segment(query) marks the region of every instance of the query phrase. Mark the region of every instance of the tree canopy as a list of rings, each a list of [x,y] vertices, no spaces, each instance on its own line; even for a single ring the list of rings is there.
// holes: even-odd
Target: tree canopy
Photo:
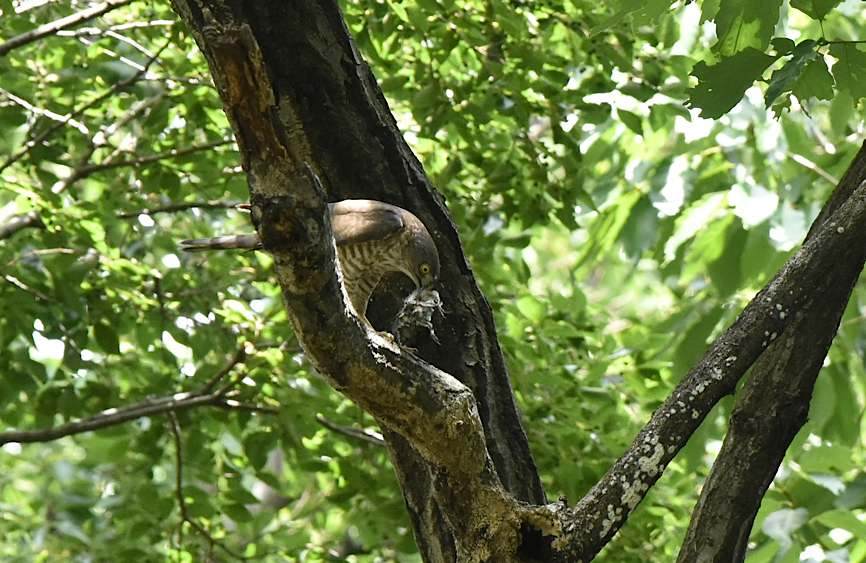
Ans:
[[[179,239],[249,231],[248,186],[230,124],[200,48],[169,5],[120,0],[101,4],[0,0],[0,240],[0,406],[3,470],[0,480],[0,556],[6,560],[179,560],[229,559],[329,561],[421,560],[403,498],[377,423],[314,371],[289,324],[269,253],[181,254]],[[452,213],[463,250],[491,307],[523,425],[547,496],[576,502],[603,476],[692,366],[798,247],[866,136],[862,98],[866,97],[866,10],[855,0],[644,2],[426,0],[373,2],[341,1],[346,25],[376,77],[401,130]],[[866,382],[863,289],[856,287],[815,387],[807,424],[799,431],[761,505],[749,539],[748,561],[866,561]],[[598,558],[603,561],[675,561],[702,484],[720,450],[735,400],[730,396],[717,405]]]

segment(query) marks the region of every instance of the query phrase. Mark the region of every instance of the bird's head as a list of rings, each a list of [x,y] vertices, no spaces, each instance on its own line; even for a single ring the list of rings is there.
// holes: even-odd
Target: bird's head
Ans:
[[[436,245],[426,228],[421,224],[419,229],[412,236],[406,250],[406,262],[409,271],[405,271],[415,284],[417,288],[428,288],[438,279],[440,272],[440,263]]]

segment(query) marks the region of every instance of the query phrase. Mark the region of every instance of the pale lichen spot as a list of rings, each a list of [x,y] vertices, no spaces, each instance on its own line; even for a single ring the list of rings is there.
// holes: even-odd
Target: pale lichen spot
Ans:
[[[845,230],[843,226],[842,228],[841,226],[836,229],[837,233],[842,234],[843,234]]]
[[[628,507],[629,511],[633,510],[641,500],[641,493],[648,489],[648,485],[644,483],[640,479],[636,479],[633,483],[623,483],[623,492],[622,501],[625,506]]]
[[[638,460],[638,465],[641,471],[652,477],[659,473],[661,468],[660,466],[660,462],[664,454],[665,449],[663,445],[656,443],[654,450],[651,456],[640,457]]]

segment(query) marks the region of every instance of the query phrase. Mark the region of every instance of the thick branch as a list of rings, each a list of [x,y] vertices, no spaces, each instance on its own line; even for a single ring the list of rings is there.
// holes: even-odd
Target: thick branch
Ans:
[[[751,375],[737,400],[723,446],[705,483],[691,520],[688,532],[679,555],[679,561],[743,561],[747,548],[750,531],[764,494],[777,473],[780,464],[792,440],[805,422],[814,385],[866,257],[866,245],[860,244],[858,253],[849,260],[836,262],[826,273],[825,288],[820,298],[796,317],[792,325],[764,354],[752,369]],[[813,226],[808,239],[827,221],[833,211],[849,202],[852,192],[866,180],[866,144],[864,144],[845,176]]]
[[[510,560],[516,548],[518,525],[514,501],[503,492],[489,456],[474,394],[456,378],[406,352],[369,329],[347,311],[335,266],[335,250],[326,208],[328,198],[315,170],[324,172],[335,154],[313,150],[312,137],[321,134],[296,121],[306,100],[295,99],[272,80],[284,74],[286,61],[298,60],[298,52],[287,58],[273,51],[263,52],[260,45],[278,26],[280,37],[298,39],[290,29],[303,21],[304,33],[320,32],[321,15],[306,12],[319,9],[320,3],[290,2],[240,3],[233,9],[263,9],[255,17],[271,19],[266,30],[253,30],[238,13],[205,0],[175,0],[174,6],[188,24],[208,62],[236,136],[251,189],[252,216],[265,249],[272,253],[290,320],[310,360],[331,384],[372,415],[381,425],[405,437],[428,462],[435,465],[439,500],[457,538],[457,552],[462,561]],[[347,56],[357,57],[344,38],[340,40]],[[335,22],[344,30],[340,13],[334,9]],[[328,103],[328,96],[319,90],[315,97]],[[331,44],[318,37],[316,43]]]
[[[12,50],[23,46],[65,29],[103,15],[108,12],[131,3],[133,0],[109,0],[104,2],[70,15],[42,25],[32,30],[19,35],[10,39],[4,43],[0,44],[0,58]]]
[[[858,186],[851,196],[806,242],[744,310],[735,322],[711,347],[697,366],[691,370],[639,434],[630,448],[613,467],[564,518],[563,527],[566,535],[555,544],[566,548],[570,559],[589,560],[606,544],[659,477],[664,469],[716,403],[725,395],[732,393],[740,377],[804,310],[821,298],[826,288],[827,274],[841,264],[862,263],[862,241],[866,239],[866,183]]]

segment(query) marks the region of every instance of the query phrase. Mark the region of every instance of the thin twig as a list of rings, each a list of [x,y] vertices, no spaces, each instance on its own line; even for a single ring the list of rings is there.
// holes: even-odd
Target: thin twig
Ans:
[[[231,386],[225,386],[216,391],[210,391],[216,383],[247,357],[242,347],[240,354],[236,353],[222,369],[203,388],[190,392],[181,392],[168,396],[150,399],[125,407],[108,409],[94,416],[52,428],[19,431],[15,430],[0,433],[0,445],[11,442],[29,443],[53,441],[59,438],[114,426],[143,417],[178,411],[201,406],[208,406],[231,410],[253,411],[270,414],[277,412],[275,408],[262,405],[252,405],[239,402],[227,397],[227,393],[231,390]],[[233,383],[241,381],[237,379]]]
[[[322,414],[317,414],[316,417],[317,422],[326,428],[333,431],[346,436],[371,443],[378,446],[384,446],[385,442],[383,437],[380,433],[363,429],[340,425],[326,418]]]
[[[44,224],[38,214],[34,210],[30,212],[14,215],[1,225],[0,223],[0,240],[9,238],[19,231],[28,228],[44,228]]]
[[[109,0],[84,10],[45,24],[12,38],[4,43],[0,44],[0,57],[15,49],[56,33],[61,30],[91,20],[117,8],[130,4],[133,0]]]
[[[9,274],[4,274],[4,280],[15,287],[36,297],[41,300],[46,301],[52,301],[48,296],[33,288],[27,285],[21,281],[17,278]]]
[[[85,135],[89,134],[88,128],[82,123],[72,118],[68,115],[62,115],[47,109],[41,108],[22,98],[6,90],[0,89],[1,94],[17,105],[36,115],[40,115],[54,121],[61,122],[74,128]]]
[[[243,209],[244,203],[240,202],[220,200],[212,200],[210,201],[199,201],[180,203],[142,209],[142,210],[127,212],[121,212],[116,215],[119,218],[135,218],[141,215],[154,215],[162,213],[171,213],[193,209]]]
[[[173,438],[175,449],[175,493],[181,514],[182,521],[188,524],[208,541],[210,547],[217,546],[230,556],[236,559],[243,560],[249,560],[250,558],[239,554],[216,539],[202,526],[191,517],[188,510],[183,492],[183,479],[182,477],[184,460],[182,450],[182,443],[179,422],[174,412],[168,412],[169,425]]]
[[[148,165],[163,160],[180,157],[230,144],[234,140],[222,140],[178,149],[173,149],[157,154],[144,156],[132,159],[106,162],[84,166],[78,169],[72,174],[77,175],[76,181],[82,179],[94,173],[111,169],[122,167],[138,167]]]
[[[97,150],[107,144],[110,137],[137,117],[146,112],[163,99],[164,93],[159,94],[138,102],[123,116],[117,121],[106,127],[101,128],[90,141],[89,146],[78,160],[77,164],[69,175],[55,183],[51,189],[52,193],[59,194],[63,192],[76,182],[90,175],[95,170],[91,170],[91,166],[101,166],[106,168],[114,154],[108,156],[104,162],[99,165],[88,165],[89,161]]]
[[[796,163],[812,171],[829,182],[834,186],[838,184],[838,180],[832,176],[829,172],[819,166],[811,160],[801,155],[792,152],[789,157]]]
[[[245,362],[247,353],[246,347],[247,343],[245,341],[238,349],[228,363],[213,376],[201,389],[203,393],[208,393],[229,373],[239,364]]]
[[[866,44],[866,40],[833,40],[822,39],[818,40],[818,45],[835,45],[833,44],[849,45]]]

